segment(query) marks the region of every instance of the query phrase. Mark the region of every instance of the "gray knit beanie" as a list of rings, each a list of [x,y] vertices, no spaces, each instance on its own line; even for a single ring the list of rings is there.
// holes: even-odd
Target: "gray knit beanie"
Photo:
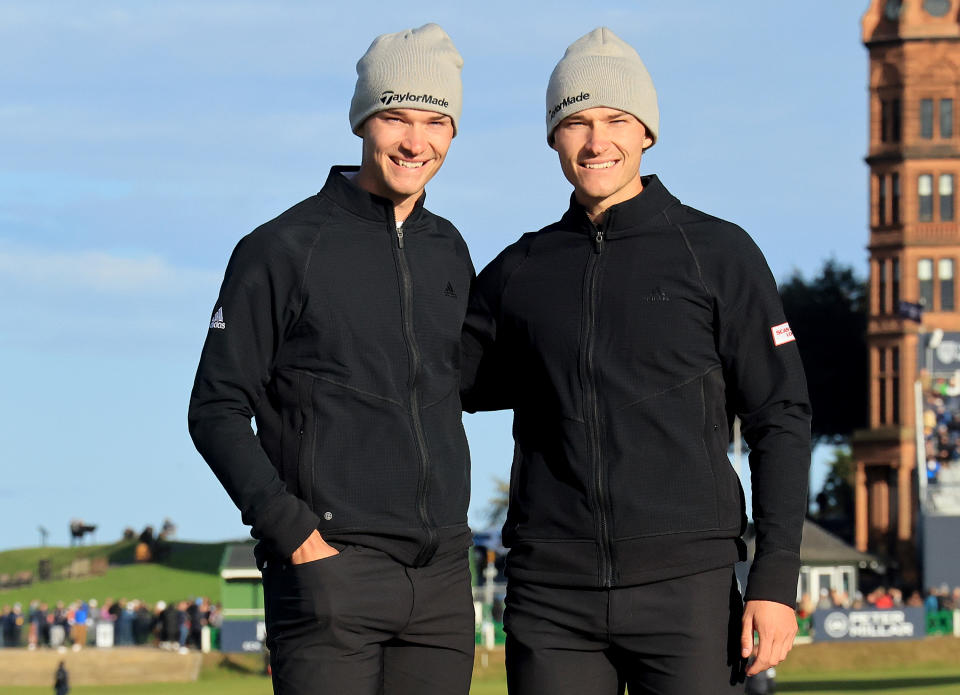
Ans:
[[[657,141],[659,125],[659,113],[656,91],[647,69],[635,50],[606,27],[599,27],[571,44],[551,74],[546,95],[546,121],[548,142],[552,143],[554,129],[566,117],[589,108],[604,107],[619,109],[633,115],[643,123],[652,139]]]
[[[455,134],[462,107],[462,88],[460,76],[463,60],[450,38],[440,26],[430,23],[419,28],[378,36],[357,63],[358,77],[349,115],[351,128],[356,135],[364,121],[374,113],[385,110],[406,108],[432,111],[447,115],[452,119]]]

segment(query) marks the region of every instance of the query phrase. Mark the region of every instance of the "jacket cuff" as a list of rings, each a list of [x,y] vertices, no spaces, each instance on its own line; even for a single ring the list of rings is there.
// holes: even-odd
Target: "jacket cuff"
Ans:
[[[757,600],[775,601],[795,609],[796,603],[797,582],[799,577],[800,563],[799,555],[785,552],[779,552],[773,554],[755,557],[749,573],[746,591],[744,597],[744,601]]]
[[[258,515],[258,519],[252,530],[252,535],[268,544],[271,550],[280,557],[286,559],[319,527],[320,518],[302,500],[291,494],[287,493]]]

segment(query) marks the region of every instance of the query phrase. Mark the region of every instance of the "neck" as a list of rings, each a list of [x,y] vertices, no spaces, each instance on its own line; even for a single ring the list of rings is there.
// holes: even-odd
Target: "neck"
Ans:
[[[403,221],[410,215],[414,208],[419,197],[420,196],[408,197],[401,201],[393,200],[394,204],[394,216],[396,221]]]
[[[363,190],[391,201],[394,207],[394,215],[396,220],[405,220],[412,212],[417,202],[423,194],[423,189],[412,195],[405,195],[386,189],[362,166],[351,179],[352,183]]]
[[[616,192],[608,196],[600,198],[590,197],[577,190],[575,194],[576,199],[585,209],[587,215],[594,224],[600,224],[603,220],[606,212],[610,207],[630,199],[641,193],[644,187],[639,171],[635,178]]]

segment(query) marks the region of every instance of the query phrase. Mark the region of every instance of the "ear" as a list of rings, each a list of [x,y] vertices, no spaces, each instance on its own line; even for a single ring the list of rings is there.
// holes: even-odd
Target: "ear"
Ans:
[[[654,144],[654,142],[652,138],[647,135],[645,135],[642,146],[643,150],[645,150]]]

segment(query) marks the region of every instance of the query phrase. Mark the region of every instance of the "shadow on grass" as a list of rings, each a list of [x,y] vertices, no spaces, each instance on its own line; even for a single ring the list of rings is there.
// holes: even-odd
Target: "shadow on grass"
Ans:
[[[264,675],[265,669],[264,664],[262,659],[256,660],[247,659],[243,660],[237,659],[224,655],[217,665],[217,667],[220,671],[232,673],[240,675]]]
[[[872,692],[883,691],[899,692],[907,688],[915,688],[933,687],[947,685],[960,684],[960,677],[954,676],[929,676],[905,678],[877,680],[868,678],[851,680],[819,680],[788,682],[777,682],[776,691],[779,693],[825,691],[840,691],[847,692],[868,691]]]

